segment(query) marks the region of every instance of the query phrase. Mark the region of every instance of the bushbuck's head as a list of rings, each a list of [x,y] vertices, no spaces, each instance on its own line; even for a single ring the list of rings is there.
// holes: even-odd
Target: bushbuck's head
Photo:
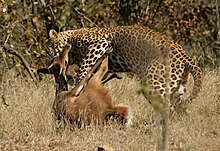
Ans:
[[[52,60],[48,68],[43,68],[39,70],[39,72],[47,74],[52,74],[56,77],[58,77],[60,75],[64,77],[66,79],[67,79],[66,74],[66,72],[68,64],[69,56],[68,58],[68,53],[69,53],[71,49],[71,45],[66,45],[63,51],[61,52],[59,56],[55,56]]]
[[[59,56],[54,57],[51,64],[48,68],[49,71],[51,67],[52,69],[53,67],[56,69],[56,73],[55,77],[56,76],[62,75],[67,81],[66,72],[68,64],[69,57],[68,56],[69,53],[71,49],[71,45],[66,45],[63,50],[60,54]]]
[[[70,82],[73,81],[73,77],[74,76],[68,75],[66,75],[66,72],[68,64],[68,54],[71,49],[71,45],[67,45],[69,46],[65,46],[64,51],[60,53],[60,55],[53,58],[49,67],[47,68],[42,68],[37,70],[38,73],[49,74],[53,74],[55,78],[57,88],[56,91],[56,95],[62,91],[66,91],[68,90],[67,85],[68,78]],[[75,73],[79,72],[77,71],[79,66],[75,66],[73,70],[76,70]],[[73,83],[75,82],[71,82]]]

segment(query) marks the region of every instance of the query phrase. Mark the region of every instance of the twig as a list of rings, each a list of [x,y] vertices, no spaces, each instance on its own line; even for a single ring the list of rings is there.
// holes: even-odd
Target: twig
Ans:
[[[6,52],[16,56],[17,57],[18,57],[23,64],[24,66],[27,70],[29,74],[33,80],[35,82],[36,82],[36,78],[31,69],[29,65],[23,56],[18,52],[14,49],[3,45],[2,48],[3,46],[3,48]]]
[[[160,0],[155,12],[154,12],[151,22],[151,24],[153,24],[155,16],[156,16],[156,14],[159,10],[159,9],[161,6],[163,0]]]
[[[82,13],[79,11],[74,7],[69,3],[71,2],[67,2],[79,16],[82,17],[90,23],[94,25],[96,27],[98,27],[94,22],[87,17]]]
[[[36,43],[39,41],[35,38],[37,37],[35,36],[22,24],[20,24],[21,28],[23,28],[23,30],[29,33]]]
[[[4,51],[2,51],[3,59],[7,69],[9,69],[7,62],[5,58],[5,56],[6,56]],[[11,32],[10,34],[8,34],[5,41],[3,45],[7,44],[8,41],[10,36],[11,36]],[[4,48],[0,47],[0,51]]]
[[[217,27],[218,31],[217,40],[220,40],[220,21],[219,8],[219,0],[216,0],[216,9],[217,23]]]
[[[46,6],[49,7],[51,13],[55,21],[56,20],[58,19],[56,17],[51,6],[49,5]]]
[[[148,15],[148,12],[150,8],[150,6],[153,0],[149,0],[147,3],[147,8],[146,6],[145,14]]]
[[[47,7],[49,7],[49,9],[53,17],[53,20],[57,22],[61,27],[64,26],[62,22],[56,17],[52,8],[48,3]]]

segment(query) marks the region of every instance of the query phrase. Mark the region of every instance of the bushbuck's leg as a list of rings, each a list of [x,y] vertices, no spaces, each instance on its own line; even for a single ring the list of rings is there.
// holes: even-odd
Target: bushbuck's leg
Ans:
[[[117,78],[118,79],[122,79],[122,77],[117,73],[108,73],[103,77],[102,82],[104,85],[106,83],[112,79]]]
[[[110,120],[108,119],[112,119],[112,118],[116,120],[117,121],[122,124],[126,124],[126,126],[130,126],[132,123],[132,116],[131,111],[128,106],[122,105],[117,105],[115,106],[114,106],[108,109],[106,113],[105,120],[107,122]]]
[[[132,125],[132,115],[131,110],[128,106],[122,105],[117,105],[113,108],[115,111],[116,117],[119,117],[119,121],[120,119],[122,124],[123,123],[124,124],[125,122],[127,127],[128,126]]]

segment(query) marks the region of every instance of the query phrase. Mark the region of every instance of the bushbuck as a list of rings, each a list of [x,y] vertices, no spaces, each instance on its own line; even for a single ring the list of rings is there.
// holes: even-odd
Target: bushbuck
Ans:
[[[91,123],[98,124],[104,124],[111,118],[115,118],[119,122],[127,125],[131,124],[131,113],[129,107],[124,105],[116,105],[111,96],[107,88],[103,85],[102,80],[108,70],[108,58],[106,53],[106,56],[101,57],[97,63],[90,71],[75,87],[68,91],[63,91],[58,93],[54,101],[53,107],[56,119],[59,121],[62,119],[68,122],[72,125],[81,127],[83,125],[90,125]],[[55,59],[56,65],[60,60],[60,64],[65,68],[59,69],[55,65],[48,69],[49,73],[54,75],[55,79],[59,79],[59,77],[65,76],[65,72],[68,61],[68,51],[71,49],[66,48],[62,55],[61,59]],[[92,73],[97,70],[95,74]],[[100,65],[99,69],[96,68]]]

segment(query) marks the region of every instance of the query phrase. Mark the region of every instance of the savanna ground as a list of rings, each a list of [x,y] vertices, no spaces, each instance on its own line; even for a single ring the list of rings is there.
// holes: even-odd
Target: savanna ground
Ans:
[[[106,145],[111,147],[116,150],[139,151],[156,150],[158,136],[160,135],[157,128],[148,124],[152,113],[151,106],[142,95],[137,94],[139,83],[135,80],[126,76],[121,80],[112,80],[107,85],[113,97],[117,100],[117,104],[124,104],[128,105],[132,108],[133,116],[133,125],[128,128],[124,128],[115,123],[105,126],[91,126],[86,128],[71,130],[68,128],[57,133],[52,113],[52,106],[55,94],[54,79],[50,76],[46,76],[44,80],[40,82],[36,85],[30,80],[17,77],[14,71],[8,71],[3,76],[0,86],[0,150],[76,150],[83,150],[96,150],[98,146]],[[206,150],[216,151],[220,150],[220,72],[216,70],[212,71],[206,71],[202,91],[199,96],[188,108],[188,114],[179,117],[175,117],[170,123],[169,127],[170,131],[169,146],[169,150],[188,151],[208,151]],[[189,94],[192,83],[190,79],[187,89]]]

